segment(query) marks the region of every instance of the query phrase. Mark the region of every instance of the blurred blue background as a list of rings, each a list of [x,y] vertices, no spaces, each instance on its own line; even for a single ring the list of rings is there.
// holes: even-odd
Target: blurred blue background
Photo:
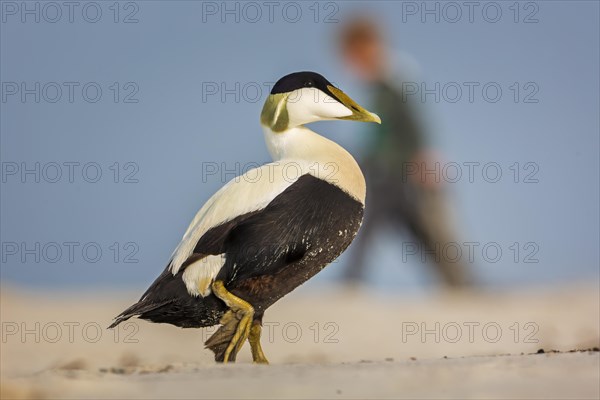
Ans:
[[[381,19],[395,50],[411,56],[419,65],[419,81],[431,88],[449,83],[479,82],[471,103],[465,86],[460,100],[453,102],[455,92],[428,95],[421,104],[427,124],[446,160],[463,165],[463,178],[449,185],[462,240],[477,243],[473,268],[482,283],[495,286],[599,279],[599,37],[599,2],[572,1],[477,3],[471,16],[461,2],[461,14],[439,2],[273,2],[272,16],[264,3],[157,1],[77,3],[71,18],[64,5],[59,16],[55,7],[42,2],[3,2],[0,45],[2,93],[0,122],[2,171],[1,200],[2,283],[50,287],[99,287],[144,289],[162,270],[197,209],[225,182],[248,166],[269,161],[258,119],[270,85],[286,73],[302,70],[318,70],[359,102],[368,104],[370,93],[353,79],[339,59],[334,38],[340,23],[355,10],[366,9]],[[435,280],[417,257],[403,257],[397,237],[382,234],[379,244],[371,250],[371,284],[391,290],[416,291],[429,289]],[[367,133],[364,125],[338,121],[318,124],[313,128],[359,155]],[[312,282],[313,287],[334,280],[345,262],[343,257]],[[503,175],[494,184],[481,174],[483,164],[497,163]],[[503,90],[497,103],[484,97],[481,87],[490,81]],[[499,259],[482,256],[482,246],[494,242],[503,251]],[[466,162],[480,162],[470,183]],[[205,174],[215,166],[227,168],[226,176]],[[35,173],[22,175],[23,168],[35,169],[39,162],[39,183]],[[525,182],[526,175],[534,170],[535,182]],[[22,96],[22,83],[34,92]],[[524,100],[536,88],[533,103]],[[61,178],[56,178],[56,165],[61,166]],[[75,173],[69,182],[69,164]],[[94,102],[99,87],[103,95]]]

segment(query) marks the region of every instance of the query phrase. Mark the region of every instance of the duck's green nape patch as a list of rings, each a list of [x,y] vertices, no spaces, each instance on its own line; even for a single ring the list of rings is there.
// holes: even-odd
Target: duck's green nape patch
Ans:
[[[287,110],[287,93],[281,93],[279,94],[275,94],[269,95],[269,97],[265,103],[260,118],[261,124],[269,127],[274,132],[283,132],[288,128],[289,122],[289,116]]]

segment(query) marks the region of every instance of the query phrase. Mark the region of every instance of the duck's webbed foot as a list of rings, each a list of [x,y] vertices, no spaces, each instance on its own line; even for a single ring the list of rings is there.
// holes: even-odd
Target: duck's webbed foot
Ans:
[[[248,339],[251,347],[253,362],[259,364],[269,364],[269,363],[265,355],[264,355],[260,341],[262,329],[261,322],[260,320],[254,320],[250,330],[250,334]]]
[[[221,325],[217,331],[205,343],[205,347],[211,349],[215,354],[215,361],[220,362],[235,362],[236,356],[240,349],[251,334],[254,309],[249,303],[226,290],[222,281],[215,281],[212,285],[212,292],[219,298],[225,302],[229,309],[223,316],[220,321]],[[254,346],[251,341],[254,356]]]

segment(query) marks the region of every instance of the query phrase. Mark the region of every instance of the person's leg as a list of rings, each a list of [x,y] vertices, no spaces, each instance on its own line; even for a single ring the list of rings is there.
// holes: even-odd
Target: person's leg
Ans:
[[[460,243],[457,239],[453,229],[449,213],[447,201],[443,192],[438,190],[426,190],[415,188],[415,195],[417,201],[411,202],[414,211],[407,213],[407,225],[411,233],[427,253],[431,254],[429,263],[445,284],[451,287],[463,287],[472,283],[470,270],[465,261],[463,256],[457,257],[445,250],[457,246],[462,250]]]

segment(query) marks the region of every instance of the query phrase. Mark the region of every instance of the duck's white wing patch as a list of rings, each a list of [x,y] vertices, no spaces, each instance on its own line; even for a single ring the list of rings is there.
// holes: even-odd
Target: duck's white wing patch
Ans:
[[[189,294],[193,296],[197,296],[200,295],[205,297],[211,293],[210,285],[224,264],[225,260],[224,255],[209,255],[187,266],[182,276]]]
[[[184,263],[192,254],[196,245],[202,236],[210,229],[246,213],[262,209],[294,182],[309,169],[308,165],[302,162],[291,161],[287,162],[282,161],[266,164],[258,168],[252,169],[230,181],[212,196],[199,211],[191,223],[178,246],[173,253],[169,269],[175,275]]]

